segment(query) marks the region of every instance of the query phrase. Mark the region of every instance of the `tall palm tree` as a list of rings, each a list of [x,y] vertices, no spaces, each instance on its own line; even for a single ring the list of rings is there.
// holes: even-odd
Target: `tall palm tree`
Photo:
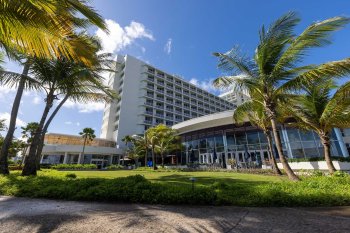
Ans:
[[[78,133],[83,137],[84,141],[81,157],[84,158],[85,147],[88,140],[89,141],[94,141],[92,140],[96,137],[95,132],[92,128],[84,128],[82,132]]]
[[[11,57],[15,56],[18,52],[30,57],[59,57],[63,55],[68,58],[80,61],[87,65],[91,65],[96,61],[94,48],[95,46],[87,36],[76,34],[77,29],[83,29],[92,24],[106,30],[106,26],[103,21],[102,17],[95,12],[93,8],[85,4],[87,2],[80,0],[40,0],[36,1],[26,0],[2,0],[0,3],[0,28],[3,32],[0,36],[0,45]],[[10,123],[8,129],[0,154],[0,173],[5,174],[9,174],[7,163],[8,151],[10,147],[14,132],[20,103],[26,83],[25,77],[27,77],[31,62],[28,58],[24,63],[22,74],[17,87],[17,92],[12,106]],[[81,15],[85,17],[81,19]]]
[[[297,122],[293,124],[294,126],[304,130],[311,130],[317,133],[323,146],[325,159],[330,173],[334,173],[336,170],[332,162],[330,150],[331,144],[331,132],[333,128],[346,128],[350,127],[350,82],[346,83],[337,89],[331,80],[317,80],[317,82],[313,82],[309,84],[303,85],[304,94],[297,97],[292,101],[290,101],[288,107],[285,112],[286,115],[294,118]],[[332,94],[335,88],[336,92]]]
[[[298,24],[300,20],[293,11],[284,15],[271,24],[267,29],[263,26],[259,33],[259,42],[252,59],[240,54],[239,48],[235,48],[225,53],[214,53],[219,59],[219,67],[232,75],[220,77],[213,81],[215,86],[228,86],[235,84],[237,89],[244,89],[250,94],[253,92],[260,96],[261,102],[270,121],[272,130],[278,153],[284,169],[291,180],[299,180],[288,164],[287,160],[283,152],[281,140],[278,134],[276,105],[278,101],[284,98],[286,93],[299,88],[301,84],[322,76],[327,78],[340,77],[344,76],[350,73],[350,58],[338,61],[329,62],[319,65],[313,65],[301,66],[300,64],[310,49],[320,47],[331,43],[330,37],[333,32],[340,29],[349,22],[349,18],[341,17],[336,17],[314,23],[309,26],[299,35],[295,35],[293,31]]]
[[[88,100],[97,101],[110,101],[116,97],[115,93],[107,87],[102,84],[103,78],[99,73],[106,71],[111,71],[110,67],[113,63],[109,60],[105,60],[110,56],[104,55],[99,55],[100,61],[96,66],[90,67],[64,59],[51,60],[41,59],[35,59],[31,69],[33,74],[42,85],[46,93],[45,106],[37,131],[32,141],[28,156],[29,160],[26,164],[23,170],[23,175],[35,175],[36,171],[34,167],[34,160],[38,164],[40,160],[45,134],[53,118],[64,103],[69,99],[74,101],[85,102]],[[60,94],[64,96],[64,98],[51,115],[47,121],[47,119],[54,102]]]
[[[254,125],[262,130],[266,138],[267,138],[268,146],[269,159],[273,169],[276,174],[280,175],[282,174],[277,165],[277,163],[273,152],[273,148],[271,132],[271,125],[270,120],[267,116],[262,105],[258,102],[250,100],[243,103],[236,108],[233,117],[237,124],[244,123],[248,119],[252,125]]]

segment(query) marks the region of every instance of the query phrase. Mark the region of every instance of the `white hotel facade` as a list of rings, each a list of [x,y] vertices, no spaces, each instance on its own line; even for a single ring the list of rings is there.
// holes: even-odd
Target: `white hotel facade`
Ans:
[[[116,61],[115,68],[116,72],[110,75],[108,85],[116,91],[120,96],[119,100],[105,104],[101,133],[100,137],[110,140],[114,140],[121,149],[124,145],[122,138],[127,135],[143,134],[148,128],[162,123],[170,127],[178,123],[198,117],[218,112],[229,110],[234,108],[234,104],[210,93],[177,76],[169,74],[129,55],[124,56],[118,55]]]

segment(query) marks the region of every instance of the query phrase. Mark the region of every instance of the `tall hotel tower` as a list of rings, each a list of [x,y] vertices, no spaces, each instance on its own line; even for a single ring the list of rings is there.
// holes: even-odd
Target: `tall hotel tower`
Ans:
[[[124,56],[118,55],[116,61],[115,68],[116,72],[110,75],[108,85],[116,91],[119,95],[120,99],[105,105],[101,134],[101,138],[103,138],[116,141],[119,147],[123,147],[122,138],[127,135],[142,134],[150,127],[159,124],[163,124],[171,126],[177,123],[201,116],[217,112],[233,109],[234,104],[210,93],[174,75],[171,75],[129,55]]]

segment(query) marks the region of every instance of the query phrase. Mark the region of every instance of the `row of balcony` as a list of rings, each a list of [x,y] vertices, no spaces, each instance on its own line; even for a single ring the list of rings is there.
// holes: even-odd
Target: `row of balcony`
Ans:
[[[223,103],[220,101],[215,102],[214,100],[206,100],[202,98],[188,96],[184,94],[178,93],[175,92],[175,96],[174,93],[170,93],[166,92],[166,93],[162,90],[157,89],[155,90],[157,93],[164,94],[168,97],[174,98],[178,100],[185,101],[189,103],[195,102],[199,102],[198,100],[202,100],[202,101],[206,102],[210,102],[210,104],[220,105],[222,107],[232,107],[233,105],[233,103],[227,103],[229,102]],[[156,98],[160,100],[164,101],[164,97],[154,97],[154,93],[146,93],[146,96],[152,98]],[[153,87],[149,87],[147,86],[148,89],[154,91],[154,89]],[[199,99],[197,100],[193,100],[195,99],[194,98]]]
[[[194,97],[198,96],[198,98],[204,99],[207,97],[213,99],[222,103],[227,103],[227,101],[222,99],[221,98],[208,93],[204,91],[197,91],[197,93],[193,92],[187,91],[182,87],[184,86],[169,85],[165,85],[165,83],[159,83],[161,82],[154,83],[154,80],[149,78],[146,80],[153,82],[151,83],[147,83],[147,88],[154,90],[155,89],[155,85],[159,87],[165,87],[169,90],[173,91],[175,86],[175,91],[179,92],[179,93]],[[198,90],[200,90],[199,88]],[[163,90],[162,92],[164,92]]]

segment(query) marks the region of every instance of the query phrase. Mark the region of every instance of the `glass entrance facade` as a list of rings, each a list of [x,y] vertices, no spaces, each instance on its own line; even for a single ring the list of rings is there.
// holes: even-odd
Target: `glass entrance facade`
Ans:
[[[264,164],[268,164],[269,156],[267,139],[262,131],[252,126],[238,127],[234,127],[234,124],[187,133],[182,135],[183,148],[181,160],[183,164],[192,163],[211,165],[212,163],[225,168],[230,159],[234,159],[240,167],[260,167]],[[285,127],[280,126],[279,131],[281,138],[284,154],[291,158],[298,158],[319,157],[323,157],[323,148],[319,138],[314,132],[308,131],[302,131],[298,129]],[[347,151],[343,151],[341,145],[342,139],[337,137],[336,128],[332,133],[332,139],[331,152],[332,156],[348,156]],[[280,158],[274,145],[273,152],[273,157]]]

